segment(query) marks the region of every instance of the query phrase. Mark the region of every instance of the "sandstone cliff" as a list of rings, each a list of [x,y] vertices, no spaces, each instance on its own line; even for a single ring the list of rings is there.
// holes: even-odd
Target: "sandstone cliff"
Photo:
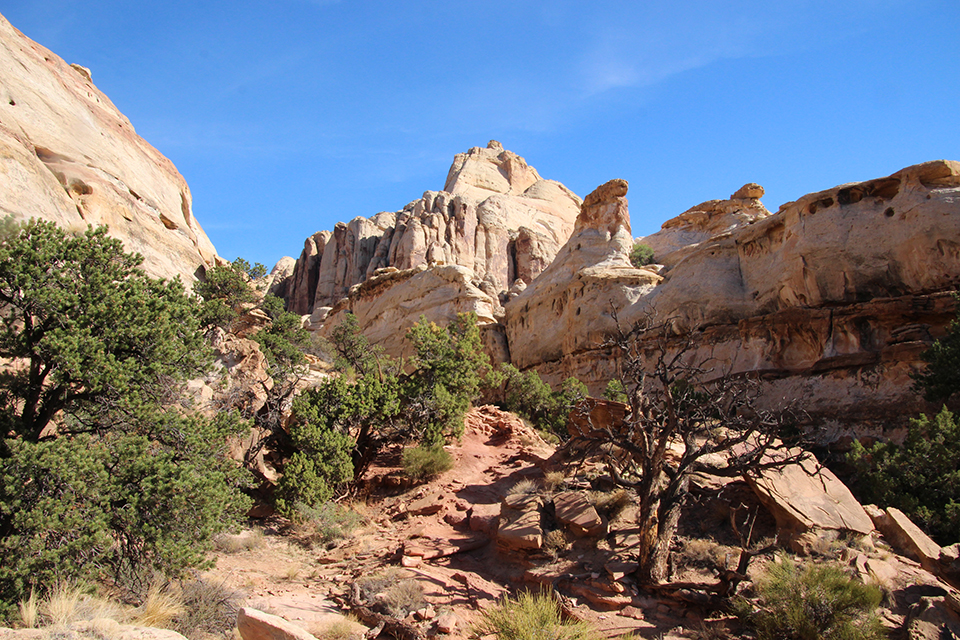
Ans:
[[[217,252],[193,216],[190,192],[183,178],[170,161],[135,133],[133,126],[92,82],[89,70],[67,63],[45,48],[25,37],[0,15],[0,174],[4,178],[0,195],[0,216],[13,215],[15,219],[43,218],[67,228],[83,228],[88,224],[109,226],[111,235],[123,240],[126,250],[143,254],[145,270],[154,277],[180,276],[189,287],[200,267],[213,264]]]
[[[586,198],[573,238],[532,286],[506,305],[505,329],[512,362],[522,368],[535,367],[553,381],[576,374],[598,393],[614,371],[615,363],[599,347],[600,337],[613,328],[612,309],[626,325],[652,313],[671,322],[678,335],[701,328],[697,357],[714,359],[729,373],[750,371],[762,374],[767,382],[766,402],[797,401],[818,425],[840,429],[854,424],[860,431],[893,415],[913,414],[922,407],[908,376],[920,365],[919,355],[952,318],[954,305],[949,293],[957,289],[960,273],[960,162],[938,161],[912,166],[885,178],[841,186],[804,197],[767,216],[755,205],[744,207],[743,196],[695,208],[700,213],[668,222],[653,243],[666,264],[658,274],[628,270],[624,264],[629,228],[624,188],[608,183]],[[742,218],[730,224],[731,211]]]
[[[579,210],[580,199],[561,184],[544,179],[520,157],[493,141],[485,148],[475,148],[456,156],[442,191],[430,191],[398,212],[381,212],[370,218],[356,217],[348,223],[338,223],[332,231],[321,231],[308,238],[291,278],[283,285],[289,311],[314,315],[315,322],[324,317],[327,309],[346,297],[352,287],[371,278],[378,270],[390,267],[404,271],[430,264],[462,266],[471,281],[495,301],[517,280],[529,283],[542,271],[570,235]]]

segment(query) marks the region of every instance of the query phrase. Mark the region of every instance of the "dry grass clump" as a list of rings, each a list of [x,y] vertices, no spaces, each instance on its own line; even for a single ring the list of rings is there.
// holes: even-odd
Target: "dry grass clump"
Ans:
[[[39,601],[35,589],[31,588],[29,599],[19,601],[18,605],[20,616],[20,623],[23,628],[35,628],[39,620]]]
[[[316,626],[309,631],[316,637],[325,640],[360,640],[364,635],[359,622],[354,616],[348,614],[348,616]]]
[[[339,541],[348,536],[365,523],[364,517],[352,509],[329,501],[317,507],[313,507],[303,504],[297,504],[296,513],[293,519],[296,537],[303,543],[312,548],[317,546],[328,548],[335,546]]]
[[[394,567],[375,575],[359,579],[357,583],[365,600],[378,604],[391,616],[402,618],[427,605],[421,584],[414,579],[406,577],[406,573],[402,570]]]
[[[132,621],[135,625],[162,628],[170,628],[174,619],[184,614],[185,607],[181,592],[170,584],[161,584],[159,580],[155,580],[149,588],[143,604],[135,610]]]
[[[92,629],[103,628],[99,636],[106,638],[115,635],[111,625],[122,624],[171,629],[193,640],[199,640],[214,635],[229,637],[242,601],[241,594],[228,588],[224,584],[197,579],[183,583],[169,582],[158,576],[152,580],[141,605],[133,609],[114,601],[89,594],[82,587],[69,583],[57,583],[42,599],[32,590],[30,598],[20,601],[20,626],[25,628],[58,627],[85,622],[93,624]]]
[[[564,620],[557,603],[548,592],[533,593],[524,591],[514,599],[503,599],[497,607],[485,611],[481,619],[474,627],[474,631],[478,636],[495,635],[498,640],[540,640],[547,638],[554,640],[600,640],[603,636],[591,626],[583,622],[572,622]]]
[[[539,487],[535,481],[528,479],[524,479],[515,484],[506,491],[507,495],[530,494],[534,494],[538,492]]]
[[[548,532],[545,536],[543,546],[544,552],[553,558],[558,557],[560,553],[566,549],[569,543],[568,534],[562,529],[555,529]]]
[[[117,603],[91,594],[83,588],[72,583],[56,583],[43,598],[38,597],[36,590],[31,590],[30,597],[18,603],[20,617],[19,626],[26,628],[34,628],[48,626],[61,626],[83,621],[104,618],[121,621],[129,617],[126,608]]]
[[[230,637],[231,630],[235,627],[236,616],[243,603],[243,594],[227,587],[224,582],[215,582],[199,578],[182,584],[182,592],[183,612],[174,620],[174,630],[193,640],[199,640],[205,636],[214,635]]]
[[[682,546],[676,556],[676,560],[679,566],[706,568],[725,567],[727,556],[733,550],[712,540],[697,538],[688,538],[683,540]]]
[[[262,532],[258,527],[238,534],[220,533],[213,541],[215,550],[225,553],[234,554],[239,552],[259,549],[264,546],[264,537]]]
[[[552,471],[545,474],[544,483],[544,487],[547,491],[552,492],[562,487],[566,480],[566,475],[561,471]]]
[[[589,497],[590,501],[598,512],[606,517],[611,521],[615,519],[624,509],[632,503],[632,498],[627,490],[621,488],[608,492],[590,492]]]

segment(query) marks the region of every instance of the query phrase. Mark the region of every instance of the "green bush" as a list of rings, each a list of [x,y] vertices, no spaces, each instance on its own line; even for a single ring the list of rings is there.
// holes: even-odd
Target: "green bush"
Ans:
[[[654,260],[654,250],[648,245],[641,243],[635,243],[630,253],[630,260],[634,267],[638,268],[647,265],[652,264]]]
[[[499,640],[600,640],[603,636],[591,626],[583,622],[573,622],[564,620],[556,600],[547,592],[536,593],[522,592],[515,598],[502,600],[497,607],[485,610],[480,620],[475,626],[474,631],[479,636],[494,635]]]
[[[613,379],[608,382],[603,394],[603,398],[612,401],[624,403],[628,403],[629,399],[623,384],[619,379]]]
[[[244,259],[238,258],[232,262],[207,269],[203,278],[194,285],[194,293],[202,298],[200,313],[201,324],[205,327],[227,327],[247,307],[257,302],[258,297],[250,281],[262,278],[267,271],[260,262],[252,266]]]
[[[404,449],[402,456],[402,465],[406,474],[410,477],[419,480],[435,476],[450,470],[453,466],[452,456],[442,446],[428,447],[419,446],[411,448]]]
[[[874,585],[866,585],[849,576],[837,565],[809,564],[801,568],[783,556],[778,563],[771,564],[756,586],[760,606],[756,610],[748,601],[741,599],[736,604],[741,619],[756,632],[759,640],[865,640],[885,638],[885,633],[875,611],[883,596],[880,588]]]
[[[558,391],[554,391],[548,384],[541,379],[538,372],[532,369],[523,373],[511,364],[503,363],[499,369],[504,380],[500,403],[503,408],[514,412],[530,421],[539,429],[558,436],[564,441],[568,436],[567,425],[570,411],[578,402],[587,396],[587,389],[580,381],[572,377],[565,380]]]
[[[199,330],[198,305],[177,280],[166,282],[147,277],[139,267],[142,257],[124,253],[120,241],[107,236],[104,227],[74,236],[47,222],[32,221],[0,240],[0,300],[4,307],[0,329],[0,357],[24,363],[0,374],[0,426],[6,438],[0,444],[0,601],[9,607],[32,591],[43,593],[57,581],[109,578],[119,587],[139,591],[154,570],[177,576],[190,567],[203,565],[213,536],[226,527],[249,503],[240,492],[241,474],[226,456],[226,438],[250,426],[233,413],[223,412],[212,419],[182,415],[182,380],[205,370],[211,358]]]
[[[481,380],[490,367],[488,358],[483,350],[475,314],[462,314],[446,328],[422,319],[406,334],[416,351],[405,373],[400,365],[370,346],[360,332],[356,318],[347,313],[344,322],[332,331],[330,346],[341,374],[301,394],[293,402],[294,423],[290,428],[291,440],[297,451],[286,466],[278,491],[278,507],[288,512],[296,502],[317,505],[329,499],[337,484],[345,482],[351,464],[353,479],[360,478],[372,460],[386,443],[405,443],[416,441],[426,450],[441,448],[447,436],[459,436],[462,432],[464,414],[479,391]]]
[[[960,470],[957,465],[957,457],[960,453],[960,426],[951,412],[944,407],[933,419],[924,415],[911,421],[907,436],[902,446],[887,442],[867,448],[856,442],[847,457],[856,471],[856,480],[852,487],[861,501],[900,509],[923,528],[932,537],[941,544],[947,545],[960,541]]]

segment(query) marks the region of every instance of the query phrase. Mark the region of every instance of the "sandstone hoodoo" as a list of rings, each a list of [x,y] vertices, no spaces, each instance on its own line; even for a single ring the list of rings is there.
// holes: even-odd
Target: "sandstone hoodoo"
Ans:
[[[92,82],[89,69],[68,64],[44,47],[27,38],[0,15],[0,70],[0,174],[4,175],[0,198],[0,215],[12,215],[17,221],[38,217],[68,228],[108,225],[112,235],[122,240],[127,251],[142,253],[145,259],[143,266],[150,276],[168,278],[178,275],[189,286],[216,258],[216,250],[193,215],[190,190],[172,162],[134,132],[132,124]]]

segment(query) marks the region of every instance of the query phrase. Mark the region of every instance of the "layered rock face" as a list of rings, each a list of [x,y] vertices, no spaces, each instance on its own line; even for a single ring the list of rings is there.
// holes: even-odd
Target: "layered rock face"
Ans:
[[[833,427],[832,438],[848,425],[859,430],[923,408],[908,377],[920,366],[919,354],[944,331],[955,310],[950,293],[960,279],[960,162],[937,161],[913,166],[885,178],[842,186],[803,197],[766,217],[758,207],[743,207],[743,197],[713,204],[705,216],[664,224],[672,240],[659,245],[665,268],[640,278],[625,267],[625,243],[617,238],[629,234],[624,191],[605,185],[586,199],[573,237],[537,281],[506,306],[506,329],[512,362],[521,368],[535,367],[553,381],[574,374],[599,393],[617,365],[600,346],[600,338],[613,327],[612,308],[625,326],[654,314],[670,323],[678,336],[700,329],[695,359],[714,358],[727,373],[758,372],[766,379],[766,404],[796,401],[819,426]],[[722,217],[746,209],[758,212],[731,226]],[[680,248],[682,233],[695,241]],[[703,239],[715,225],[721,233]]]
[[[127,251],[143,254],[144,268],[150,276],[168,278],[179,275],[188,286],[216,259],[215,249],[192,214],[190,190],[172,162],[136,134],[131,124],[93,83],[89,70],[68,63],[23,35],[0,15],[0,174],[4,178],[0,196],[0,216],[12,215],[19,220],[34,217],[53,221],[66,228],[84,229],[88,224],[109,226],[111,235],[122,240]]]
[[[673,264],[674,252],[685,247],[698,244],[709,239],[771,215],[759,200],[765,191],[761,185],[750,183],[743,186],[727,200],[711,200],[698,205],[663,224],[660,231],[639,240],[653,249],[656,262],[668,265]]]
[[[475,286],[484,290],[495,302],[517,279],[528,284],[542,271],[570,235],[580,207],[580,199],[561,184],[543,178],[521,158],[492,140],[487,148],[476,148],[456,156],[442,191],[429,191],[399,212],[380,213],[368,219],[359,217],[347,223],[338,223],[332,232],[321,231],[308,238],[285,292],[289,311],[307,315],[332,306],[347,296],[352,287],[373,277],[379,270],[390,267],[403,271],[427,265],[455,265],[465,268]]]

